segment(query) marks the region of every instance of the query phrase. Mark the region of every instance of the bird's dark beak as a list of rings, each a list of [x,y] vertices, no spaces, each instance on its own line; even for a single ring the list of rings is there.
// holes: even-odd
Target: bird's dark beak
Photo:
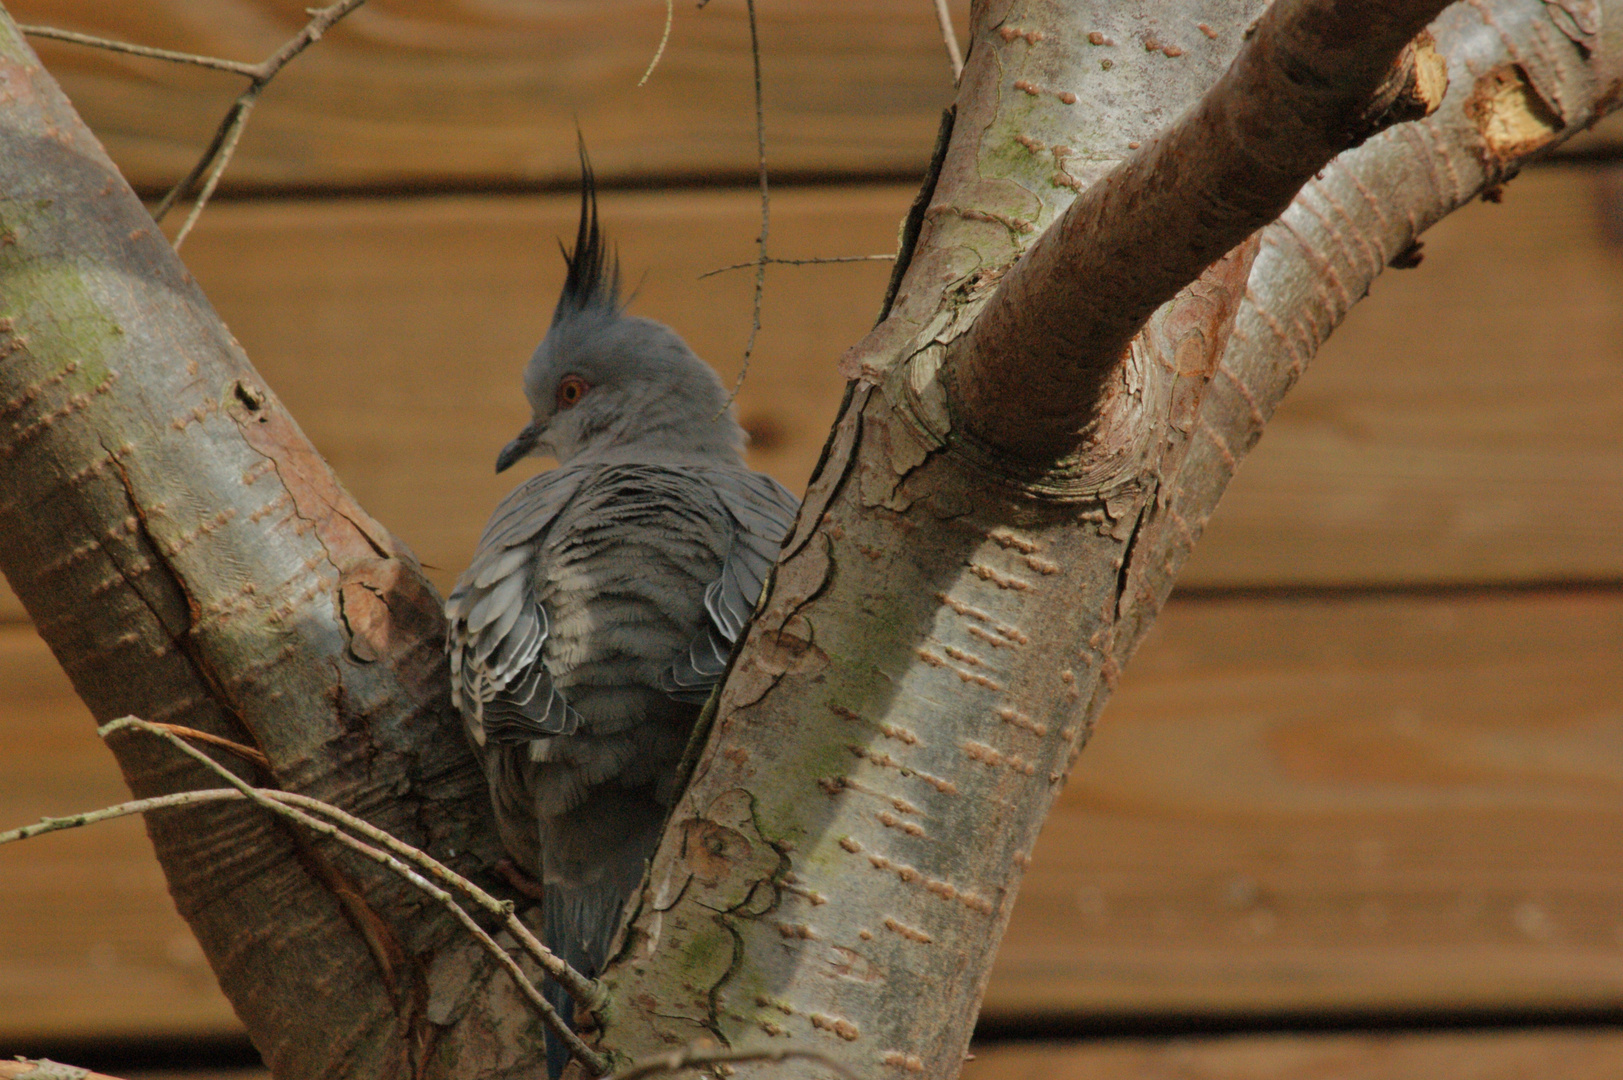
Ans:
[[[533,422],[524,427],[516,438],[506,445],[499,454],[496,464],[496,473],[500,474],[532,451],[536,446],[540,433],[540,427]]]

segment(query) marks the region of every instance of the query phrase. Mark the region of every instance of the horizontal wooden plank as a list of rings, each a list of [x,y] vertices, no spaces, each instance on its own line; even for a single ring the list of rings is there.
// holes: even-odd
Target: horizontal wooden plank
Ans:
[[[1473,203],[1426,234],[1421,267],[1386,273],[1330,339],[1272,421],[1215,515],[1182,580],[1190,584],[1462,581],[1618,577],[1623,569],[1623,407],[1623,168],[1555,168],[1527,172],[1507,188],[1502,204]]]
[[[612,180],[747,174],[756,166],[751,70],[744,5],[677,5],[669,46],[648,85],[636,86],[659,41],[666,10],[660,2],[483,4],[463,2],[373,4],[355,13],[285,72],[257,108],[226,182],[231,187],[560,183],[574,177],[574,121],[580,119],[603,176]],[[802,0],[759,5],[770,153],[774,170],[808,173],[923,173],[941,109],[951,98],[950,75],[930,4],[909,0]],[[185,174],[242,81],[234,76],[40,41],[35,46],[126,173],[141,187],[159,190]],[[12,0],[8,7],[19,21],[46,23],[141,43],[252,61],[268,55],[302,23],[305,0],[254,0],[202,5],[186,0],[88,4],[71,0]],[[1581,152],[1606,153],[1623,146],[1623,116],[1574,139]],[[961,38],[967,28],[968,2],[953,0]]]
[[[1362,1080],[1615,1080],[1623,1054],[1623,1035],[1615,1031],[1549,1028],[1500,1031],[1357,1033],[1097,1040],[1032,1043],[976,1042],[962,1071],[963,1080]],[[259,1068],[176,1068],[159,1071],[119,1071],[122,1080],[269,1080],[269,1071]]]
[[[962,1074],[963,1080],[1422,1080],[1607,1080],[1617,1076],[1623,1059],[1623,1034],[1613,1031],[1544,1029],[1530,1031],[1263,1036],[1161,1040],[1106,1040],[1082,1043],[977,1045]]]
[[[1129,672],[1038,844],[986,1000],[989,1018],[1140,1016],[1623,1007],[1623,710],[1623,594],[1538,595],[1505,597],[1173,602]],[[0,850],[0,1038],[231,1030],[235,1024],[169,902],[138,826],[125,821]],[[65,681],[26,626],[0,630],[0,820],[4,826],[120,800],[123,787]]]
[[[1607,578],[1623,572],[1623,246],[1607,241],[1601,211],[1616,204],[1616,171],[1562,168],[1531,171],[1509,188],[1503,205],[1471,205],[1428,235],[1422,267],[1382,278],[1300,382],[1231,488],[1182,580],[1185,585],[1272,585]],[[487,514],[514,481],[491,473],[496,452],[526,418],[517,373],[547,322],[563,269],[552,242],[574,228],[571,196],[247,203],[213,208],[186,249],[186,260],[251,356],[360,499],[429,563],[442,589],[466,561]],[[842,389],[835,360],[870,327],[888,263],[773,268],[769,276],[762,332],[739,410],[755,437],[753,460],[799,491],[816,459]],[[751,274],[740,271],[700,280],[700,273],[749,259],[758,222],[753,194],[734,192],[607,194],[603,210],[637,294],[634,311],[672,323],[731,380],[736,374],[750,325]],[[774,197],[773,248],[783,258],[890,251],[912,190],[898,185],[786,190]],[[0,617],[20,611],[6,593]]]
[[[749,30],[744,4],[676,5],[669,44],[646,86],[637,86],[659,43],[667,12],[663,0],[495,4],[462,1],[372,4],[354,13],[284,71],[257,107],[229,172],[226,187],[566,183],[576,176],[575,125],[585,132],[601,177],[612,180],[753,174],[757,159]],[[932,7],[909,0],[801,0],[759,7],[771,164],[779,172],[922,174],[953,82]],[[39,40],[34,46],[125,173],[140,187],[160,190],[185,174],[244,81],[233,75]],[[15,18],[151,45],[251,61],[270,55],[305,22],[305,0],[243,0],[225,5],[179,0],[87,4],[70,0],[13,0],[7,6]],[[954,0],[961,33],[967,29],[968,3]]]
[[[174,908],[140,820],[126,818],[0,848],[0,1008],[0,1042],[8,1045],[64,1037],[118,1037],[157,1033],[186,1036],[239,1030],[238,1021],[220,993],[198,945]],[[0,828],[11,828],[49,815],[116,803],[130,798],[110,754],[98,742],[90,716],[31,627],[0,629]]]
[[[1405,1011],[1623,1006],[1623,730],[1623,595],[1552,595],[1510,598],[1372,598],[1332,601],[1173,601],[1130,668],[1037,845],[986,1001],[986,1015]]]
[[[1105,1039],[1041,1042],[982,1042],[973,1044],[961,1080],[1363,1080],[1614,1080],[1623,1057],[1623,1033],[1603,1030],[1536,1028],[1495,1031],[1296,1034],[1158,1039]],[[122,1080],[269,1080],[269,1072],[261,1068],[186,1068],[180,1063],[163,1071],[118,1070]]]

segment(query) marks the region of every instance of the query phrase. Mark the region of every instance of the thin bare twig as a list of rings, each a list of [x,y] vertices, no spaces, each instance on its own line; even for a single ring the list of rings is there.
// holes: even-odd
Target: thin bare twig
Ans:
[[[160,736],[226,780],[240,795],[274,813],[292,820],[351,849],[388,868],[445,907],[505,969],[547,1027],[563,1041],[573,1055],[597,1076],[608,1070],[608,1060],[585,1044],[545,999],[516,962],[445,890],[429,881],[390,851],[396,851],[470,894],[484,896],[511,925],[517,922],[509,907],[498,902],[436,860],[334,806],[293,793],[264,790],[249,785],[173,733],[135,717],[123,717],[98,729],[103,737],[121,729],[136,729]],[[391,849],[373,847],[305,811],[312,810],[337,819]],[[568,967],[537,942],[533,943],[555,966]],[[568,969],[594,994],[596,985]],[[526,929],[524,935],[534,941]]]
[[[655,53],[643,75],[636,84],[639,88],[646,84],[659,62],[665,50],[671,33],[674,16],[674,0],[666,0],[666,18],[662,35]]]
[[[400,840],[340,808],[300,794],[288,792],[265,792],[271,798],[327,816],[415,864],[420,868],[462,892],[487,912],[500,918],[524,950],[583,1007],[593,1011],[602,1004],[603,991],[601,985],[583,975],[541,943],[514,912],[511,904],[498,900],[480,887],[421,850]]]
[[[94,811],[60,817],[44,817],[37,823],[0,833],[0,845],[52,832],[75,828],[153,810],[225,801],[241,800],[247,797],[235,789],[204,789],[135,800]]]
[[[268,771],[270,767],[268,758],[258,749],[206,732],[184,726],[166,723],[150,722],[154,726],[195,742],[200,742],[219,747]]]
[[[230,72],[252,78],[258,74],[259,65],[190,53],[127,43],[48,26],[19,24],[18,29],[26,35],[56,40],[149,58],[194,65]]]
[[[840,1063],[820,1052],[783,1047],[755,1050],[715,1050],[691,1045],[682,1049],[641,1059],[602,1080],[641,1080],[646,1077],[709,1065],[755,1062],[777,1063],[792,1059],[809,1060],[821,1065],[850,1080],[857,1080],[856,1074]]]
[[[934,7],[951,68],[955,85],[960,80],[964,64],[962,55],[946,0],[934,0]]]
[[[171,245],[177,252],[201,215],[202,211],[214,193],[222,176],[232,157],[258,95],[258,91],[252,88],[240,97],[233,108],[228,125],[223,130],[224,134],[218,154],[210,171],[206,182]]]
[[[590,1009],[598,1006],[602,991],[598,983],[586,978],[541,944],[513,911],[511,905],[501,901],[424,852],[333,805],[300,794],[253,787],[259,796],[329,817],[381,845],[462,892],[490,914],[500,917],[527,953],[564,987],[577,1002]],[[81,814],[44,818],[37,823],[0,833],[0,844],[155,810],[250,798],[243,788],[234,787],[196,790],[136,800]],[[143,721],[144,729],[205,741],[227,748],[249,749],[189,728]],[[109,724],[108,732],[119,729]]]
[[[795,259],[764,259],[767,265],[789,265],[798,266],[835,263],[846,263],[872,261],[894,261],[897,256],[892,254],[882,254]],[[729,271],[758,266],[763,260],[758,259],[747,262],[725,266],[700,274],[698,280],[702,280]]]
[[[754,96],[758,158],[758,172],[761,203],[761,226],[758,238],[758,255],[753,302],[752,327],[745,347],[741,370],[721,412],[730,407],[741,389],[747,375],[756,340],[760,329],[766,267],[769,261],[767,250],[770,220],[770,213],[760,49],[755,0],[746,0],[750,31],[754,79]]]
[[[339,0],[325,7],[308,9],[310,21],[266,60],[253,64],[131,44],[44,26],[21,26],[24,33],[124,53],[224,70],[250,78],[250,85],[241,93],[221,121],[205,151],[184,178],[166,193],[152,213],[155,221],[160,223],[177,202],[185,198],[206,174],[207,180],[171,246],[178,251],[214,193],[231,159],[253,106],[266,86],[289,63],[339,21],[363,4],[366,0]]]
[[[224,145],[225,141],[237,124],[237,118],[244,108],[240,97],[230,108],[222,119],[204,152],[193,165],[190,171],[166,193],[151,213],[155,221],[160,222],[180,199],[201,179]]]

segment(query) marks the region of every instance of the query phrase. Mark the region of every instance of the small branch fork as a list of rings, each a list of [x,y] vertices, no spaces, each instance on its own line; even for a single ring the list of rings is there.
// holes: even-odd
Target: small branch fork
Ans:
[[[1103,394],[1131,341],[1153,312],[1222,255],[1281,214],[1304,185],[1335,156],[1390,124],[1423,116],[1441,102],[1396,92],[1390,76],[1395,65],[1416,73],[1411,43],[1449,0],[1277,0],[1257,22],[1230,68],[1189,112],[1079,196],[1005,275],[973,326],[949,351],[945,373],[953,413],[976,439],[1033,464],[1050,463],[1076,453],[1100,411]]]
[[[169,190],[152,213],[158,223],[203,180],[203,187],[172,244],[178,251],[215,191],[235,151],[250,114],[263,90],[289,62],[321,38],[328,29],[363,4],[366,0],[339,0],[327,6],[309,10],[310,21],[266,60],[254,64],[127,43],[45,26],[19,25],[19,29],[28,35],[89,46],[116,52],[225,71],[246,77],[251,81],[222,118],[206,150],[186,176]]]
[[[609,1060],[589,1047],[556,1012],[515,961],[444,888],[427,879],[426,874],[455,889],[500,921],[521,947],[586,1010],[600,1008],[604,994],[600,985],[580,974],[540,943],[514,912],[512,904],[501,901],[433,857],[340,808],[300,794],[253,787],[186,742],[172,727],[125,716],[98,729],[103,738],[121,730],[136,730],[163,738],[225,780],[230,787],[191,791],[137,800],[83,814],[54,818],[0,834],[0,844],[149,811],[228,801],[249,801],[347,847],[390,870],[446,908],[504,968],[547,1027],[566,1043],[572,1054],[596,1076],[608,1071]]]

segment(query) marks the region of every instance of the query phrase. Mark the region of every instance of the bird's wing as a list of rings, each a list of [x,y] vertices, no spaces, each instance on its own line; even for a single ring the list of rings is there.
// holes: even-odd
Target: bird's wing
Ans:
[[[781,543],[793,522],[799,502],[788,490],[766,475],[745,470],[706,469],[703,476],[723,502],[733,522],[733,536],[718,578],[707,587],[704,599],[708,618],[684,655],[679,655],[662,679],[661,689],[678,700],[703,703],[725,670],[729,657],[755,608],[766,579],[776,561]]]
[[[498,506],[480,539],[472,564],[459,580],[446,603],[453,700],[463,714],[477,742],[522,742],[542,736],[569,734],[579,726],[580,718],[555,687],[540,654],[550,630],[547,612],[534,596],[533,581],[537,551],[551,524],[592,473],[592,469],[562,468],[540,474],[515,490]]]

